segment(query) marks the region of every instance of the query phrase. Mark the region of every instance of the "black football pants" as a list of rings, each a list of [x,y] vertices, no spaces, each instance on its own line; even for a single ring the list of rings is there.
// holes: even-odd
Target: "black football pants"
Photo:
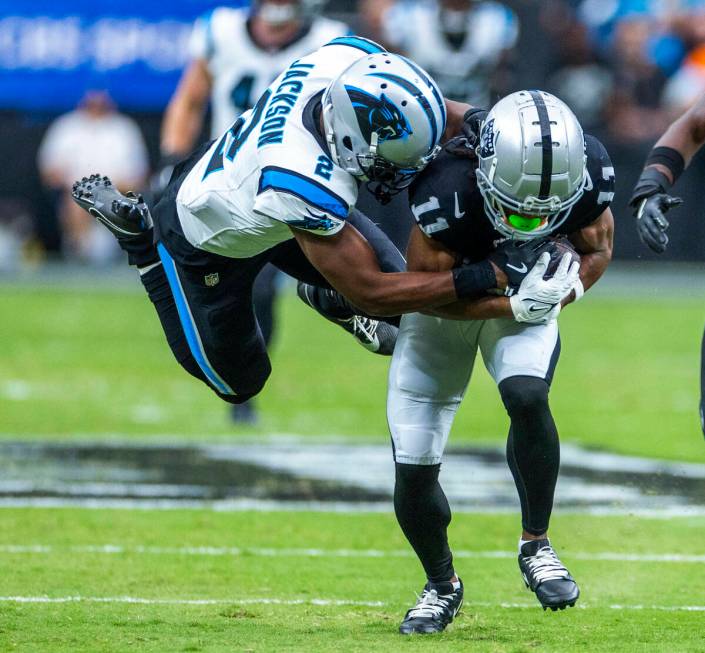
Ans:
[[[253,284],[259,272],[269,262],[296,279],[327,288],[329,284],[307,259],[295,240],[291,239],[257,256],[246,259],[232,259],[220,256],[201,256],[202,262],[187,265],[177,262],[163,241],[157,245],[161,263],[142,276],[142,281],[156,309],[169,344],[178,362],[191,374],[209,385],[221,398],[230,403],[242,403],[258,393],[263,387],[272,369],[264,338],[253,309]],[[353,210],[348,220],[367,240],[375,251],[382,271],[395,272],[404,270],[404,258],[382,231],[360,212]]]

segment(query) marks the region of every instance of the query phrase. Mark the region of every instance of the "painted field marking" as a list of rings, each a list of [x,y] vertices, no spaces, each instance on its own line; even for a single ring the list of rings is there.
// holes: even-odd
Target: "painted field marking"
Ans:
[[[48,604],[95,603],[118,604],[206,606],[217,605],[271,605],[294,606],[305,605],[327,607],[388,607],[390,603],[379,601],[361,601],[317,598],[309,599],[256,598],[208,599],[181,599],[136,597],[130,596],[102,597],[74,595],[60,597],[38,596],[0,596],[0,603]],[[618,611],[637,611],[650,610],[672,612],[705,612],[705,605],[684,605],[678,606],[635,604],[611,604],[603,606],[595,604],[578,604],[579,609],[606,609]],[[479,602],[465,602],[465,608],[520,609],[541,609],[537,603]]]
[[[0,553],[11,554],[103,554],[107,555],[128,554],[233,557],[245,556],[264,557],[381,558],[389,557],[400,558],[412,558],[416,556],[412,550],[347,549],[294,548],[230,547],[197,546],[167,547],[137,545],[131,546],[114,544],[96,545],[77,545],[59,546],[40,544],[23,545],[19,544],[0,545]],[[634,554],[614,552],[570,552],[564,556],[569,559],[589,561],[628,562],[687,563],[705,563],[705,554],[680,554],[674,553],[652,554]],[[516,553],[509,551],[498,550],[492,551],[479,551],[459,550],[454,552],[454,558],[479,559],[515,559]]]
[[[77,596],[54,597],[44,596],[0,596],[0,602],[13,603],[41,603],[54,604],[87,602],[92,603],[118,603],[156,605],[301,605],[382,607],[387,603],[376,601],[359,601],[313,598],[315,599],[280,599],[276,598],[222,599],[157,599],[127,596],[109,597]]]

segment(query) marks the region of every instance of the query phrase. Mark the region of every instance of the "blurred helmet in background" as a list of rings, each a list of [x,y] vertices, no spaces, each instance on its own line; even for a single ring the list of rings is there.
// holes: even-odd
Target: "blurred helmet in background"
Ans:
[[[252,7],[252,11],[258,15],[265,22],[273,26],[278,26],[297,21],[309,21],[313,19],[317,13],[321,11],[325,4],[326,0],[254,0]]]
[[[445,130],[446,112],[443,97],[435,82],[419,67],[402,56],[383,52],[369,55],[356,61],[328,86],[323,98],[323,120],[326,139],[333,159],[338,165],[360,180],[377,183],[376,195],[384,202],[385,196],[400,191],[410,183],[414,175],[425,167],[438,153],[440,140]]]
[[[588,180],[583,131],[576,117],[566,104],[548,92],[524,90],[508,95],[492,107],[482,124],[477,151],[479,166],[476,172],[478,187],[483,197],[486,211],[496,230],[505,236],[520,240],[528,240],[544,236],[556,230],[567,218],[572,208],[582,196]]]
[[[443,31],[449,34],[464,34],[468,29],[468,21],[473,2],[473,0],[440,0],[439,4],[440,12],[440,21]]]

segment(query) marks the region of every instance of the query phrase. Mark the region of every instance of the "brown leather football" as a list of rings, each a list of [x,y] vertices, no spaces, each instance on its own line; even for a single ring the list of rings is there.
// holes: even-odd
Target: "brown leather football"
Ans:
[[[554,275],[562,258],[566,253],[570,253],[573,262],[580,262],[581,258],[568,238],[564,236],[557,236],[547,240],[546,243],[547,246],[545,250],[550,252],[551,257],[544,279],[549,279]]]

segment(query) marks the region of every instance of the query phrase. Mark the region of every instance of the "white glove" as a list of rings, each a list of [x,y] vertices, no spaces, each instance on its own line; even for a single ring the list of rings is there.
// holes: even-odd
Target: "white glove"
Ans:
[[[557,318],[561,308],[560,302],[572,291],[578,280],[579,262],[573,262],[570,253],[566,253],[562,258],[554,275],[548,280],[543,279],[550,261],[550,254],[546,252],[541,255],[532,269],[523,280],[516,294],[510,297],[510,304],[516,321],[537,324],[545,324]]]

